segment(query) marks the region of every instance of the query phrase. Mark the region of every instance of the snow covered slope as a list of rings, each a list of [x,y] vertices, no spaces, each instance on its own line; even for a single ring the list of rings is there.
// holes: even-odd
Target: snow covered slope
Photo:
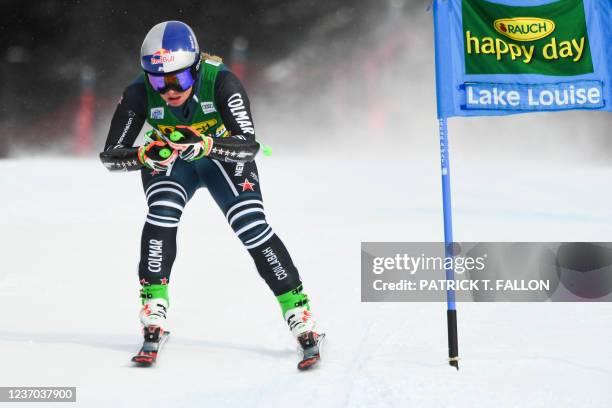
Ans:
[[[173,334],[157,366],[149,369],[132,368],[129,361],[139,342],[137,265],[140,233],[146,209],[137,174],[110,174],[95,160],[44,159],[0,161],[2,266],[0,270],[0,386],[78,386],[76,406],[91,407],[408,407],[611,407],[612,306],[608,304],[459,304],[458,310],[461,369],[458,373],[446,365],[445,304],[360,304],[360,241],[438,241],[442,235],[438,163],[416,157],[392,161],[318,159],[314,157],[273,157],[259,162],[268,219],[286,243],[302,275],[321,328],[329,334],[323,362],[316,371],[297,372],[295,348],[275,300],[257,274],[251,260],[206,192],[201,190],[186,208],[179,233],[179,254],[172,274],[170,324]],[[611,169],[590,167],[503,165],[497,163],[454,161],[453,178],[456,240],[461,241],[565,241],[594,240],[610,241]]]

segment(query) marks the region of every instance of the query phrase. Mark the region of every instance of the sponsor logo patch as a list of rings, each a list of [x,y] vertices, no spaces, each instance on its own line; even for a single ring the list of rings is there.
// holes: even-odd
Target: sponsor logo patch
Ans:
[[[521,17],[517,18],[507,18],[495,20],[494,25],[495,30],[501,34],[516,41],[534,41],[545,37],[551,34],[555,28],[555,24],[552,20],[532,17]]]
[[[148,267],[148,270],[153,273],[160,273],[162,265],[163,259],[163,240],[157,240],[151,239],[149,242]]]
[[[209,129],[217,124],[217,119],[211,119],[209,120],[192,124],[190,126],[194,128],[201,134],[205,134]],[[162,125],[158,125],[159,129],[161,130],[163,134],[167,136],[175,130],[175,126]]]
[[[240,93],[235,93],[228,98],[228,105],[230,108],[231,112],[241,129],[243,134],[255,134],[253,124],[246,110],[242,96]]]
[[[163,119],[164,117],[164,108],[162,107],[151,108],[150,115],[151,119]]]
[[[217,111],[213,103],[214,102],[202,102],[201,105],[204,114],[207,114],[212,113]]]
[[[236,165],[234,173],[234,177],[242,177],[244,168],[244,163],[242,162],[238,162]]]
[[[224,124],[221,124],[217,129],[215,133],[215,137],[219,137],[220,138],[224,137],[228,137],[229,135]]]
[[[465,70],[467,75],[486,74],[532,74],[556,76],[563,76],[587,74],[593,72],[593,59],[591,54],[583,0],[569,0],[562,2],[568,4],[553,12],[549,4],[513,6],[478,0],[461,0]]]
[[[174,61],[174,56],[171,51],[162,48],[151,55],[151,63],[152,65],[156,65],[165,63],[169,63]]]

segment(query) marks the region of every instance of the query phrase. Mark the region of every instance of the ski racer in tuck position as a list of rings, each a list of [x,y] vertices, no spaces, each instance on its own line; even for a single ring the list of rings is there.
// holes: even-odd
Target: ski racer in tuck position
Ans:
[[[192,28],[182,22],[168,21],[156,25],[148,33],[142,45],[140,60],[143,72],[126,88],[113,116],[101,160],[110,171],[140,171],[148,211],[142,232],[140,261],[138,270],[142,305],[140,316],[145,338],[143,348],[133,361],[146,365],[154,362],[161,343],[167,336],[165,329],[166,314],[170,305],[168,291],[171,270],[176,254],[176,235],[182,212],[198,188],[206,188],[253,259],[258,272],[278,300],[283,316],[304,355],[297,368],[308,368],[319,360],[319,344],[322,338],[316,331],[307,295],[303,292],[301,279],[284,244],[266,220],[260,187],[261,183],[254,158],[259,148],[251,115],[249,99],[239,79],[223,65],[220,58],[201,52]],[[146,120],[154,129],[145,134],[145,143],[138,147],[132,147]]]

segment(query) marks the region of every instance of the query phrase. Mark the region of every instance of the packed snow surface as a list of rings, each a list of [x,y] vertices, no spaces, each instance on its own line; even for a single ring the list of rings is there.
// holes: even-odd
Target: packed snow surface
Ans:
[[[308,156],[260,158],[259,167],[268,220],[290,250],[312,301],[312,310],[328,339],[320,368],[298,373],[296,349],[274,298],[206,190],[199,191],[186,208],[179,231],[179,253],[172,273],[169,327],[173,333],[155,368],[134,368],[129,361],[141,339],[137,315],[139,307],[137,270],[140,234],[146,211],[138,173],[110,174],[94,159],[21,159],[0,161],[0,176],[3,262],[0,272],[0,297],[3,311],[0,328],[0,386],[77,386],[77,407],[543,407],[612,407],[612,346],[612,305],[601,303],[463,303],[458,305],[461,368],[458,372],[447,365],[445,303],[360,303],[360,241],[439,241],[442,236],[440,171],[434,155],[392,161],[356,157],[351,160]],[[611,168],[582,165],[501,163],[483,160],[452,161],[454,225],[456,241],[610,241]]]

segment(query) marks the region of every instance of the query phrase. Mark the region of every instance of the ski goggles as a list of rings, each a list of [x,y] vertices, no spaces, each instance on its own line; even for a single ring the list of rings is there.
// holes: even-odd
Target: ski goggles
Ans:
[[[187,69],[173,74],[163,75],[155,75],[148,73],[147,74],[148,79],[154,91],[164,94],[170,90],[174,90],[178,92],[183,92],[192,87],[196,80],[192,72],[192,68],[187,68]]]

